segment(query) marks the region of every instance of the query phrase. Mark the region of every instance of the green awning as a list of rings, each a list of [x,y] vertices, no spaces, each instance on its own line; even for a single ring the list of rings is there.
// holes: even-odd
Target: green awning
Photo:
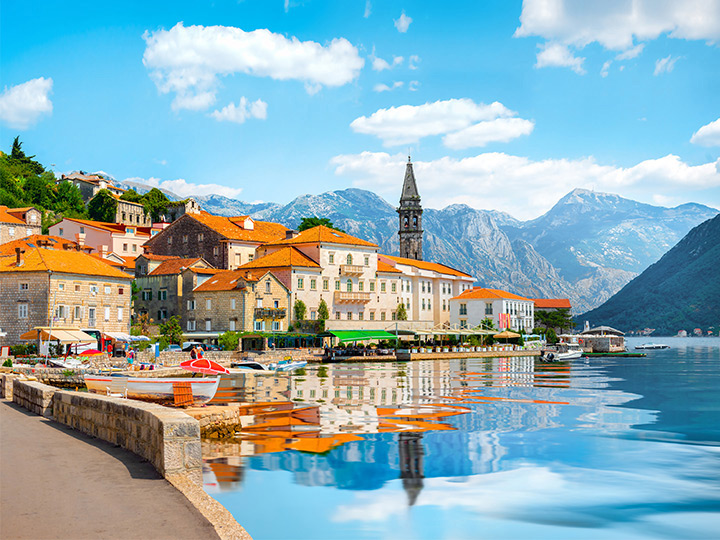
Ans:
[[[342,342],[363,341],[377,339],[395,339],[396,336],[388,332],[381,330],[355,330],[349,331],[335,330],[331,330],[328,332],[338,338]]]

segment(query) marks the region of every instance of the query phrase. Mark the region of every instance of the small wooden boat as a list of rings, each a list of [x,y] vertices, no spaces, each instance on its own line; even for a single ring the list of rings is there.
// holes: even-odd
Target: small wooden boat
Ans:
[[[127,398],[169,405],[181,406],[194,404],[199,405],[209,401],[214,397],[221,377],[209,378],[193,378],[189,377],[155,378],[116,376],[85,375],[85,383],[90,392],[108,395],[123,395]]]

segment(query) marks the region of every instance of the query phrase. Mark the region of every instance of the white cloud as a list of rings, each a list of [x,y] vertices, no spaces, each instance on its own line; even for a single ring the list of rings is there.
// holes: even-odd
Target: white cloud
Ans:
[[[443,139],[443,143],[448,147],[454,149],[463,149],[473,147],[482,147],[492,142],[507,142],[523,135],[528,135],[534,130],[534,122],[519,118],[498,118],[493,120],[481,122],[456,132],[446,135]]]
[[[351,127],[355,132],[377,136],[383,140],[384,145],[391,146],[413,143],[426,136],[443,135],[463,130],[474,123],[512,117],[517,114],[498,102],[488,105],[475,103],[471,99],[463,98],[438,101],[417,106],[409,105],[380,109],[368,117],[363,116],[356,119],[351,123]]]
[[[235,198],[239,196],[243,188],[233,188],[217,184],[197,184],[188,182],[184,179],[168,180],[162,180],[152,177],[147,179],[138,177],[124,179],[123,182],[134,182],[170,191],[182,197],[187,197],[195,195],[221,195],[230,198]]]
[[[575,57],[567,46],[557,43],[548,43],[540,46],[540,50],[537,54],[536,68],[551,67],[569,67],[578,74],[586,74],[582,65],[585,59],[584,57]]]
[[[629,49],[617,55],[615,58],[619,61],[627,60],[635,58],[640,55],[646,45],[643,43],[641,43],[636,46]]]
[[[239,104],[230,103],[221,110],[215,110],[209,115],[219,121],[228,121],[242,124],[249,118],[266,119],[267,115],[267,104],[259,99],[253,102],[248,102],[245,97],[241,97]]]
[[[336,38],[324,46],[312,41],[301,41],[294,37],[289,38],[263,29],[246,32],[238,28],[222,26],[184,26],[182,21],[171,29],[145,33],[143,37],[146,43],[143,62],[161,93],[174,93],[173,109],[203,110],[214,104],[219,77],[236,73],[282,80],[295,80],[303,82],[307,91],[314,94],[324,86],[333,87],[342,86],[357,78],[364,63],[356,48],[344,38]]]
[[[416,91],[418,90],[420,85],[419,81],[415,80],[411,81],[410,81],[408,85],[408,90],[412,91]]]
[[[27,129],[36,123],[42,115],[51,113],[54,108],[49,97],[53,84],[52,78],[39,77],[6,89],[0,95],[0,119],[13,129]]]
[[[718,119],[705,125],[698,129],[698,131],[694,133],[690,140],[691,143],[703,146],[720,146],[720,117]]]
[[[412,70],[414,70],[418,69],[418,65],[420,62],[420,57],[417,55],[412,55],[409,57],[408,64],[408,68]]]
[[[693,166],[685,163],[677,156],[669,155],[656,159],[647,160],[627,168],[600,164],[590,157],[575,160],[565,159],[536,160],[502,153],[485,153],[460,159],[445,157],[430,161],[418,161],[414,163],[416,177],[424,205],[434,208],[441,208],[454,203],[463,203],[478,208],[491,208],[508,212],[522,220],[539,216],[553,206],[557,200],[575,188],[582,188],[613,192],[636,200],[652,202],[654,197],[663,196],[674,204],[688,202],[688,198],[705,193],[704,204],[720,206],[720,161]],[[355,186],[370,189],[390,200],[396,200],[401,181],[391,182],[387,180],[402,177],[407,157],[401,153],[392,155],[384,152],[364,152],[360,154],[338,155],[330,160],[336,175],[351,179]]]
[[[375,56],[373,52],[372,61],[372,69],[376,71],[380,71],[392,69],[398,66],[403,62],[404,58],[401,56],[393,56],[392,64],[383,59]]]
[[[600,75],[604,78],[608,76],[609,72],[609,69],[612,63],[612,61],[608,60],[603,65],[601,69]]]
[[[407,16],[404,11],[403,11],[398,19],[394,20],[394,25],[400,33],[406,33],[409,27],[413,20],[412,18]]]
[[[392,86],[389,86],[383,83],[377,84],[372,89],[376,92],[392,91],[393,90],[402,87],[404,83],[401,81],[395,81]]]
[[[284,0],[284,9],[285,13],[288,13],[289,11],[289,0]]]
[[[711,44],[720,40],[720,0],[643,0],[604,2],[579,2],[571,0],[524,0],[520,19],[521,26],[515,32],[515,37],[539,36],[548,42],[538,55],[538,67],[560,64],[541,64],[539,57],[548,47],[559,45],[580,49],[594,42],[599,44],[607,50],[620,51],[617,60],[632,59],[641,53],[643,45],[634,42],[653,40],[664,34],[673,39],[702,40]],[[575,64],[567,65],[576,70]]]
[[[664,73],[669,73],[673,71],[675,63],[680,58],[678,57],[673,58],[670,54],[669,56],[657,60],[655,64],[654,75],[657,76]]]
[[[372,8],[370,0],[366,0],[364,13],[363,17],[365,18],[369,18],[371,11]]]

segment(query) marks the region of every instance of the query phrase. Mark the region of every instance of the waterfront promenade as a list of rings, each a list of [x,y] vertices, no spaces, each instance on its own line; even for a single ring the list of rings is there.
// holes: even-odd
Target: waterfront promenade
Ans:
[[[129,451],[80,433],[68,427],[28,412],[11,402],[3,399],[0,403],[0,535],[3,540],[62,538],[85,539],[214,539],[219,538],[213,527],[187,499],[158,473],[151,464]]]

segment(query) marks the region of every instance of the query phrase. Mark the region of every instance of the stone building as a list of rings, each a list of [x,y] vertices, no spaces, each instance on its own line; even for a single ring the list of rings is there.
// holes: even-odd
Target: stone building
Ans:
[[[534,301],[503,290],[476,287],[465,291],[461,294],[450,299],[450,323],[461,328],[475,327],[484,319],[491,319],[495,329],[523,330],[529,333],[534,327]]]
[[[191,197],[184,200],[170,202],[167,206],[165,212],[160,217],[162,222],[169,223],[173,222],[178,219],[183,215],[188,214],[199,214],[201,210],[199,205],[194,198]]]
[[[6,342],[10,344],[20,343],[19,336],[35,327],[52,325],[104,331],[129,333],[131,298],[131,277],[83,251],[55,249],[48,247],[37,247],[25,250],[18,246],[14,255],[0,255],[0,327],[7,333]]]
[[[133,226],[117,223],[108,223],[96,221],[71,218],[64,218],[62,221],[50,227],[49,231],[51,235],[69,239],[93,248],[103,256],[113,253],[122,257],[130,257],[134,258],[143,253],[143,245],[154,235],[160,231],[149,227]]]
[[[41,213],[36,209],[31,207],[19,208],[9,208],[0,204],[0,244],[37,234],[41,234]]]
[[[399,216],[399,237],[400,257],[418,260],[423,260],[422,241],[423,234],[422,223],[422,216],[423,210],[414,175],[413,167],[409,156],[401,194],[400,205],[397,209]]]
[[[125,190],[114,185],[111,180],[97,174],[88,174],[82,171],[78,171],[67,175],[63,174],[57,183],[68,181],[74,184],[79,189],[85,203],[91,199],[102,189],[107,189],[112,195],[120,196]]]
[[[206,278],[217,272],[201,257],[195,258],[169,258],[163,261],[149,273],[136,278],[136,286],[139,290],[134,305],[134,311],[137,315],[147,314],[153,323],[159,324],[174,316],[184,317],[186,298],[198,282],[196,277],[198,273]],[[183,272],[188,269],[193,270],[189,277]]]
[[[220,269],[234,269],[252,260],[255,256],[255,250],[263,244],[280,240],[286,237],[287,228],[279,224],[254,220],[248,216],[227,217],[212,215],[202,210],[197,213],[186,213],[148,241],[145,246],[146,252],[165,256],[172,255],[185,258],[202,257],[213,266]]]
[[[123,200],[116,196],[117,202],[117,208],[116,212],[115,223],[131,226],[148,227],[152,227],[152,220],[150,215],[146,213],[143,205],[139,203]]]
[[[178,259],[181,257],[157,255],[150,253],[144,253],[136,257],[135,262],[135,276],[136,278],[144,276],[150,273],[166,260],[174,259]]]
[[[228,331],[245,332],[249,331],[280,332],[288,331],[290,308],[289,310],[290,293],[287,287],[269,271],[226,270],[217,273],[206,279],[192,291],[192,300],[187,300],[184,328],[189,332],[212,333],[222,333]]]

